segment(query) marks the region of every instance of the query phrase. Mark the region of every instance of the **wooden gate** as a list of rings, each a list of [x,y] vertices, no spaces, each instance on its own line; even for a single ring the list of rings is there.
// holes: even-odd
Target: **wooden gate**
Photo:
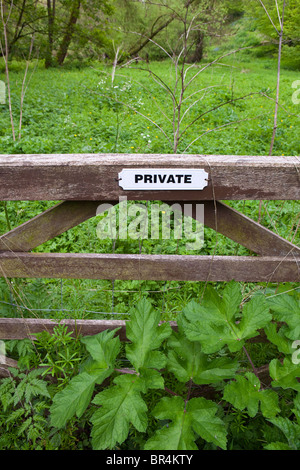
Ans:
[[[132,154],[81,154],[77,155],[0,155],[0,201],[20,200],[25,201],[63,201],[0,237],[0,275],[9,278],[63,278],[200,281],[227,281],[234,280],[244,282],[300,282],[300,248],[289,242],[226,204],[226,200],[300,200],[300,159],[296,157],[165,155]],[[162,201],[168,204],[204,204],[204,224],[249,249],[254,254],[249,256],[178,255],[51,253],[32,253],[31,250],[56,236],[96,215],[97,207],[102,203],[118,204],[122,197],[135,201]],[[154,188],[147,190],[124,190],[120,184],[120,173],[127,169],[166,169],[203,169],[207,174],[207,185],[201,190],[158,190]],[[43,329],[52,329],[55,323],[50,320],[0,318],[0,339],[19,339],[32,336]],[[103,329],[121,326],[120,335],[124,334],[124,321],[82,320],[75,323],[82,334],[95,334]],[[75,328],[74,320],[66,320],[71,329]],[[193,217],[197,216],[194,208]]]

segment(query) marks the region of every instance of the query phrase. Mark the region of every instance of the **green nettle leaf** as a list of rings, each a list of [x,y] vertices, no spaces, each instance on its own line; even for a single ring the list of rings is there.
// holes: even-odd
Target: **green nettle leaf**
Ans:
[[[282,364],[278,359],[274,359],[270,362],[269,371],[270,375],[273,380],[272,385],[274,387],[281,387],[284,389],[290,388],[300,392],[300,384],[299,380],[300,376],[300,364],[294,364],[290,358],[285,358]]]
[[[200,436],[208,442],[211,442],[225,450],[227,442],[225,425],[216,415],[218,408],[216,404],[211,401],[204,398],[193,398],[185,404],[184,400],[180,397],[165,398],[161,399],[154,409],[153,414],[158,420],[170,420],[171,422],[160,429],[145,443],[145,450],[197,450],[198,448],[194,441]]]
[[[298,423],[300,426],[300,393],[298,393],[294,400],[294,402],[295,408],[292,410],[296,417]]]
[[[252,372],[248,372],[243,376],[237,376],[236,379],[225,386],[223,398],[230,403],[236,408],[240,410],[244,410],[246,409],[250,417],[254,417],[258,412],[260,406],[262,414],[267,418],[273,418],[280,410],[278,403],[278,396],[276,392],[271,390],[260,390],[261,385],[259,380]]]
[[[172,332],[171,327],[169,323],[163,323],[159,326],[160,316],[160,312],[154,310],[149,300],[143,299],[137,305],[131,314],[131,318],[126,325],[126,336],[133,343],[126,345],[126,355],[138,373],[142,367],[159,369],[164,368],[166,361],[166,357],[161,351],[154,351],[159,348],[164,340],[170,336]]]
[[[134,374],[128,374],[116,377],[113,381],[116,385],[97,394],[91,403],[103,406],[95,411],[91,419],[93,426],[91,434],[92,438],[92,445],[94,450],[112,449],[117,443],[121,443],[127,438],[130,422],[139,432],[145,432],[147,427],[147,406],[141,396],[141,392],[146,392],[144,380]]]
[[[27,374],[22,373],[18,375],[21,380],[17,387],[13,387],[14,395],[14,405],[15,405],[25,398],[25,403],[29,403],[32,398],[36,396],[41,396],[50,397],[47,387],[47,383],[42,379],[38,378],[42,373],[42,369],[34,369]]]
[[[187,305],[178,321],[179,327],[183,330],[190,341],[200,341],[204,353],[208,354],[220,351],[226,344],[232,353],[239,350],[243,347],[246,340],[258,335],[258,330],[266,326],[271,321],[272,317],[266,304],[264,296],[257,294],[248,302],[244,306],[241,318],[239,316],[240,304],[242,299],[239,285],[232,281],[226,285],[223,293],[223,297],[219,296],[213,288],[208,287],[201,305],[193,301]]]
[[[141,368],[140,371],[140,376],[143,380],[145,385],[145,390],[152,389],[163,389],[164,387],[164,380],[162,376],[158,370],[152,369]]]
[[[169,349],[167,365],[168,370],[171,371],[180,382],[187,382],[190,380],[197,384],[210,384],[217,383],[223,380],[232,378],[234,377],[238,367],[238,361],[223,357],[213,359],[209,359],[207,355],[203,353],[201,345],[197,342],[191,342],[181,334],[176,332],[173,332],[167,343]]]
[[[53,403],[50,408],[51,420],[51,425],[57,428],[61,428],[65,425],[67,421],[75,415],[79,418],[83,414],[90,402],[94,389],[95,384],[97,380],[98,375],[91,375],[85,372],[81,372],[78,376],[74,377],[66,387],[54,396]],[[103,374],[105,379],[109,374]]]
[[[272,343],[277,346],[279,352],[281,352],[284,354],[291,354],[293,353],[292,344],[291,340],[290,340],[286,338],[284,328],[280,328],[277,332],[277,325],[274,323],[269,323],[264,329],[265,332],[268,340]]]
[[[265,449],[270,450],[300,450],[300,393],[298,393],[294,400],[295,409],[291,409],[295,416],[297,421],[294,421],[289,418],[278,417],[268,420],[283,432],[287,442],[272,442],[265,447]]]
[[[52,426],[59,428],[63,427],[69,419],[75,415],[79,418],[83,414],[90,402],[94,390],[95,384],[101,384],[105,379],[111,375],[114,370],[113,366],[120,349],[120,341],[118,337],[114,338],[116,330],[106,330],[96,335],[89,337],[82,338],[82,341],[95,359],[87,361],[84,368],[80,374],[71,379],[70,383],[62,390],[54,396],[52,405],[50,408],[51,422]]]
[[[119,328],[112,330],[106,330],[98,334],[84,337],[80,340],[85,345],[87,350],[95,361],[98,363],[99,368],[106,368],[108,364],[113,364],[116,358],[120,351],[120,342],[119,337],[114,337]]]
[[[239,283],[232,281],[227,284],[223,292],[222,302],[220,302],[222,311],[223,311],[225,316],[228,321],[234,321],[235,316],[239,311],[239,307],[243,299]]]
[[[273,442],[263,447],[267,450],[292,450],[290,446],[288,444],[280,442]]]
[[[274,450],[275,447],[280,450],[280,449],[289,450],[300,450],[300,425],[294,422],[287,418],[278,417],[268,420],[282,431],[287,441],[287,444],[278,442],[269,444],[265,448],[269,450]]]
[[[92,402],[97,405],[102,405],[100,409],[95,412],[92,418],[92,440],[94,449],[101,449],[112,448],[118,443],[122,443],[128,435],[130,422],[138,431],[145,431],[147,426],[147,407],[141,396],[141,392],[145,393],[149,389],[160,389],[164,387],[164,382],[163,378],[158,370],[164,367],[166,363],[166,357],[162,352],[157,350],[161,346],[163,341],[171,335],[172,331],[169,322],[159,325],[160,317],[160,312],[153,309],[151,303],[144,299],[136,305],[126,326],[126,336],[132,342],[126,345],[126,355],[135,369],[136,373],[118,377],[114,380],[115,386],[98,394]]]
[[[300,338],[300,299],[297,299],[296,296],[292,296],[288,294],[282,294],[275,297],[268,298],[267,302],[273,313],[274,318],[279,321],[285,322],[288,326],[288,329],[285,330],[285,334],[289,339],[296,340]]]
[[[263,328],[272,320],[272,316],[266,303],[263,294],[259,294],[254,296],[251,300],[244,305],[242,318],[239,324],[239,331],[242,338],[247,339],[257,336],[258,332],[256,331]]]

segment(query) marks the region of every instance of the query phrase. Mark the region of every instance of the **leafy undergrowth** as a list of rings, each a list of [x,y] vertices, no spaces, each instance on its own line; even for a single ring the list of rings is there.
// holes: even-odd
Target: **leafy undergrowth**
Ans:
[[[52,334],[42,332],[36,341],[7,341],[7,348],[12,354],[17,348],[19,357],[19,369],[10,368],[10,376],[1,380],[0,393],[2,408],[0,418],[0,449],[103,449],[164,450],[239,449],[289,449],[300,450],[300,357],[299,351],[300,299],[296,290],[269,297],[258,293],[244,303],[239,283],[229,282],[221,295],[209,286],[201,303],[191,300],[178,318],[177,329],[172,329],[169,322],[161,322],[161,314],[144,298],[132,309],[130,320],[126,322],[126,341],[120,341],[119,329],[107,330],[93,336],[73,337],[61,323]],[[261,374],[267,367],[257,367],[255,348],[263,346],[252,341],[264,333],[269,342],[264,344],[268,373]]]
[[[173,102],[165,88],[174,89],[175,76],[171,61],[150,62],[151,76],[147,67],[123,67],[117,74],[111,87],[112,67],[97,63],[80,69],[43,69],[41,65],[34,69],[24,102],[21,138],[13,142],[8,105],[0,105],[0,153],[8,154],[121,153],[174,153],[166,137],[172,141],[172,132]],[[193,81],[187,92],[184,113],[181,124],[182,137],[178,153],[242,155],[268,155],[273,126],[274,101],[276,97],[277,59],[259,58],[247,54],[223,59],[220,63],[206,69]],[[274,155],[299,155],[299,142],[297,130],[299,125],[298,104],[292,101],[293,85],[299,77],[298,72],[282,68],[281,72],[280,101]],[[12,104],[14,117],[18,122],[20,108],[19,100],[25,66],[25,62],[19,71],[11,71]],[[198,64],[187,73],[192,74],[201,68]],[[161,86],[152,77],[158,77],[166,86]],[[202,119],[196,119],[201,113]],[[195,118],[195,125],[190,125]]]

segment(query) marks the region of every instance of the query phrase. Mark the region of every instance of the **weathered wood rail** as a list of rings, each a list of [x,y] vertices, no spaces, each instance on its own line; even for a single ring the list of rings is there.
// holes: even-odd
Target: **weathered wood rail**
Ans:
[[[145,191],[124,191],[118,184],[118,175],[125,168],[198,168],[206,170],[209,175],[208,186],[201,191],[163,191],[163,200],[191,201],[196,200],[238,200],[249,199],[290,200],[299,199],[299,157],[223,156],[128,154],[95,154],[63,155],[0,155],[0,200],[84,200],[95,201],[118,200],[120,196],[127,196],[128,200],[145,200]],[[162,196],[162,191],[147,191],[147,200],[160,200]]]
[[[300,200],[300,158],[293,157],[174,155],[105,154],[81,155],[0,155],[0,201],[32,200],[61,201],[49,209],[0,237],[0,275],[9,278],[43,277],[56,278],[123,279],[197,281],[219,281],[280,282],[288,281],[300,282],[300,248],[232,208],[224,200]],[[96,209],[102,202],[117,204],[124,195],[129,200],[155,201],[159,200],[171,205],[177,203],[204,204],[204,224],[247,248],[254,255],[244,256],[164,255],[77,253],[31,253],[33,249],[56,236],[96,215]],[[200,190],[123,190],[119,183],[119,175],[123,170],[133,168],[204,169],[208,175],[206,188]],[[28,337],[49,326],[49,320],[0,319],[0,339]],[[89,334],[119,325],[112,321],[100,320],[88,327],[88,323],[81,325],[81,330]],[[76,322],[70,322],[70,328],[75,329]],[[198,218],[194,209],[193,217]]]

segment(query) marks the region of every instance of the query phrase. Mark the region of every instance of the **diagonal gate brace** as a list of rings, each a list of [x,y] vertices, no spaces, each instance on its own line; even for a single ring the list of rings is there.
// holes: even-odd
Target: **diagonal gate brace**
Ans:
[[[158,280],[166,278],[167,280],[222,281],[228,280],[272,282],[299,281],[300,257],[300,249],[296,246],[227,205],[218,201],[202,201],[205,206],[205,225],[234,240],[260,256],[258,257],[186,255],[178,256],[130,255],[84,254],[76,253],[67,254],[27,253],[56,236],[94,216],[101,201],[63,201],[0,237],[0,268],[5,277],[33,277],[113,279],[149,279]],[[194,210],[192,214],[196,219],[195,205],[201,203],[201,201],[190,201]],[[118,204],[119,201],[104,201],[111,204]]]

